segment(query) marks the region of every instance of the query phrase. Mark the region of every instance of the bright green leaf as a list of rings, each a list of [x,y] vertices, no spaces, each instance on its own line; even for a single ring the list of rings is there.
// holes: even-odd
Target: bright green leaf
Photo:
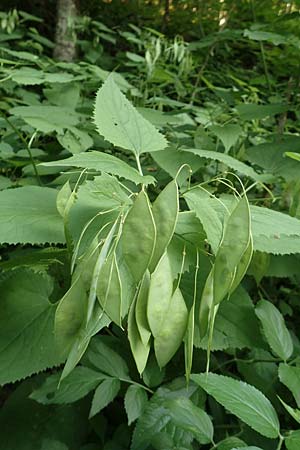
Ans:
[[[191,379],[197,384],[201,386],[209,395],[211,395],[228,410],[239,418],[259,433],[269,438],[277,438],[279,435],[279,421],[275,410],[269,400],[259,391],[254,387],[245,383],[226,376],[209,373],[207,374],[191,375]]]

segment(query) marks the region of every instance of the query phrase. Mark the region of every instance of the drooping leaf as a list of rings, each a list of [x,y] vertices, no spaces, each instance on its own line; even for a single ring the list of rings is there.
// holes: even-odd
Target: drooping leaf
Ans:
[[[101,172],[106,172],[113,175],[130,180],[137,184],[141,183],[145,184],[149,184],[155,181],[153,177],[149,176],[141,176],[138,171],[120,159],[112,155],[95,151],[91,151],[83,154],[78,154],[66,159],[45,163],[41,163],[41,166],[54,167],[56,166],[61,167],[77,167],[84,168]]]
[[[255,430],[264,436],[271,438],[277,438],[279,435],[279,421],[275,410],[271,403],[262,393],[252,386],[232,378],[211,373],[206,374],[191,375],[191,379],[197,384],[201,386],[208,394],[212,396],[227,409]]]
[[[0,219],[0,242],[13,244],[22,243],[38,244],[51,243],[65,243],[63,226],[63,222],[56,208],[56,200],[57,190],[49,188],[34,186],[26,186],[21,188],[5,190],[0,192],[0,208],[1,212]]]
[[[285,324],[284,319],[282,315],[278,309],[270,302],[265,300],[261,300],[257,305],[255,312],[258,317],[260,321],[265,335],[269,345],[274,353],[278,356],[285,362],[292,354],[293,350],[293,342],[290,334]]]
[[[141,416],[146,406],[148,400],[146,392],[141,386],[131,385],[127,390],[124,398],[125,406],[126,411],[128,419],[128,423],[129,425]]]
[[[106,80],[97,93],[94,115],[94,120],[99,132],[107,140],[116,146],[130,150],[137,155],[146,152],[152,152],[164,149],[167,145],[166,139],[157,131],[155,127],[142,116],[127,99],[115,83],[111,74]]]
[[[263,176],[255,172],[255,170],[250,166],[236,159],[229,155],[222,153],[214,151],[203,150],[195,148],[183,148],[182,150],[185,152],[189,152],[199,156],[199,157],[218,161],[226,165],[237,172],[247,176],[252,179],[256,181],[263,181]]]

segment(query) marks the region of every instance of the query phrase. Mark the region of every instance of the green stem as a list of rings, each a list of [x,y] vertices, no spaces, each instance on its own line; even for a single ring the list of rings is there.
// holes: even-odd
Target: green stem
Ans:
[[[276,450],[281,450],[282,445],[284,441],[284,437],[281,435],[279,435],[279,440],[278,445]]]
[[[34,172],[39,185],[41,186],[42,183],[41,182],[37,169],[31,150],[29,145],[26,140],[15,126],[6,116],[3,112],[3,111],[0,110],[0,112],[2,116],[7,123],[14,131],[19,137],[25,146],[29,156],[31,163],[33,167]]]
[[[145,176],[143,174],[142,168],[140,162],[139,154],[137,154],[135,155],[136,159],[137,167],[139,172],[141,176]]]
[[[145,386],[144,385],[134,381],[130,379],[123,378],[119,378],[119,380],[125,382],[141,387],[145,390],[152,394],[154,394],[154,391],[153,391],[149,388]]]

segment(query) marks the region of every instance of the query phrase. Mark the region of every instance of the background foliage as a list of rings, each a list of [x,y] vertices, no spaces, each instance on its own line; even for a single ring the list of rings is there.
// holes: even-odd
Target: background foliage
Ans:
[[[76,58],[69,62],[54,59],[56,17],[52,1],[8,2],[0,13],[0,255],[1,313],[0,324],[0,449],[87,450],[256,449],[273,450],[300,448],[299,271],[300,234],[299,131],[299,1],[148,1],[78,2],[78,15],[67,30],[76,44]]]

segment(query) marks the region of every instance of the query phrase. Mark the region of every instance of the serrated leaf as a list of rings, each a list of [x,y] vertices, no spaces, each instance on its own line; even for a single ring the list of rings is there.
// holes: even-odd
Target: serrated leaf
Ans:
[[[289,365],[281,363],[279,366],[279,378],[282,383],[291,391],[296,401],[298,408],[300,408],[300,367],[289,366]]]
[[[191,379],[197,384],[201,386],[208,394],[212,396],[227,409],[259,433],[269,438],[277,438],[280,432],[280,428],[278,418],[275,409],[267,398],[256,388],[241,381],[228,377],[211,373],[206,374],[191,375]]]
[[[131,385],[127,390],[124,399],[125,405],[125,409],[127,414],[128,420],[128,426],[133,422],[140,417],[144,410],[147,403],[148,399],[145,389],[140,386],[135,385]]]
[[[166,402],[165,405],[168,409],[168,411],[173,423],[178,427],[190,432],[197,441],[201,444],[207,444],[213,441],[213,425],[207,413],[198,407],[189,399],[185,397],[178,397],[180,398],[173,399]]]
[[[278,356],[284,361],[285,361],[292,355],[293,351],[293,342],[290,334],[285,324],[284,319],[282,315],[278,309],[270,302],[265,300],[261,300],[256,307],[255,312],[260,321],[266,338],[273,352]]]
[[[69,376],[62,380],[60,384],[59,383],[61,374],[59,373],[48,376],[42,386],[32,392],[30,398],[38,402],[46,405],[49,404],[66,404],[75,402],[85,396],[97,386],[107,376],[83,366],[77,366]]]
[[[127,99],[114,81],[112,75],[110,75],[99,90],[97,94],[94,115],[94,120],[100,134],[107,140],[116,146],[130,150],[137,155],[147,152],[152,152],[164,149],[167,145],[166,139],[160,134],[156,128],[141,115]]]
[[[112,155],[95,151],[91,151],[83,154],[78,154],[66,159],[39,164],[42,166],[53,167],[57,166],[62,167],[77,167],[84,168],[101,172],[106,172],[113,175],[133,181],[136,184],[142,183],[147,185],[154,183],[155,179],[151,176],[141,176],[138,171],[120,159]]]
[[[148,403],[148,404],[144,412],[138,421],[133,434],[132,442],[131,446],[131,450],[144,450],[148,448],[154,436],[162,430],[171,419],[168,414],[168,410],[157,401],[152,401]]]
[[[112,402],[117,395],[120,389],[120,381],[115,378],[108,378],[102,382],[97,388],[93,397],[91,409],[89,415],[89,419],[95,415],[108,405],[108,404]]]
[[[259,174],[250,166],[226,154],[219,152],[206,150],[202,150],[195,148],[183,148],[182,151],[192,153],[202,158],[210,159],[218,161],[226,165],[232,169],[256,181],[264,181],[264,176]]]
[[[0,208],[1,212],[0,221],[0,242],[13,244],[22,243],[38,244],[51,243],[65,243],[63,222],[56,208],[56,201],[57,191],[46,187],[30,186],[26,186],[21,188],[5,190],[0,192]]]
[[[74,110],[57,106],[45,105],[37,106],[18,106],[10,109],[10,113],[14,115],[19,116],[29,125],[38,130],[45,133],[56,131],[61,134],[65,128],[76,125],[79,121],[79,115]]]
[[[0,340],[0,385],[15,381],[51,367],[61,364],[64,358],[58,350],[54,337],[54,317],[56,306],[48,301],[52,288],[52,284],[49,277],[28,271],[22,270],[13,273],[1,283],[1,297]]]

